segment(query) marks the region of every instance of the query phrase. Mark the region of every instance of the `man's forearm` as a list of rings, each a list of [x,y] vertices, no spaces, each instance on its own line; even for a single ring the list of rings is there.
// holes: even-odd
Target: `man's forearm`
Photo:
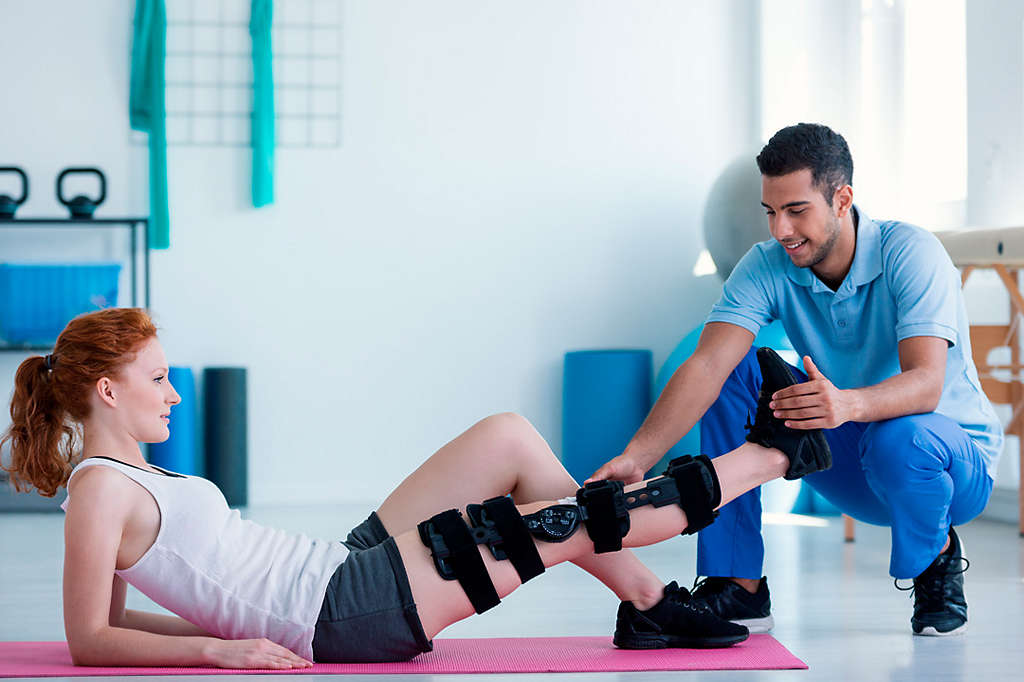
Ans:
[[[673,375],[640,428],[625,449],[624,453],[633,457],[648,470],[695,425],[715,400],[721,388],[721,382],[716,382],[710,369],[704,366],[695,355],[690,357]]]
[[[209,633],[179,617],[175,616],[126,609],[124,617],[118,626],[124,628],[157,634],[179,636],[201,636],[210,637]]]
[[[925,368],[904,371],[875,385],[846,391],[851,401],[851,417],[848,421],[868,423],[914,414],[933,412],[938,405],[942,392],[942,379]]]

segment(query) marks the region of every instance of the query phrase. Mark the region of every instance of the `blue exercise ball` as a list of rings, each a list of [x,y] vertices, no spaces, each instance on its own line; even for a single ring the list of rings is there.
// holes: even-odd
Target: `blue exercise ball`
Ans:
[[[700,325],[684,336],[662,366],[656,376],[654,394],[659,397],[674,373],[694,352],[704,325]],[[789,340],[782,325],[778,320],[761,329],[754,342],[755,346],[767,346],[779,351],[785,359],[792,361],[795,354],[792,344]],[[690,431],[681,438],[651,470],[651,472],[658,473],[662,472],[670,459],[686,454],[691,455],[701,453],[699,421]]]

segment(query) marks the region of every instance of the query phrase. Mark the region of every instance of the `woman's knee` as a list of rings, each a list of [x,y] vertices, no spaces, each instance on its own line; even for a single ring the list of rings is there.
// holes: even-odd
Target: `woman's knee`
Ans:
[[[484,436],[492,447],[491,451],[494,456],[514,459],[531,458],[540,453],[549,454],[550,450],[541,436],[529,421],[524,417],[514,412],[505,412],[488,416],[476,425],[483,430]]]
[[[495,437],[502,438],[520,438],[526,435],[531,435],[537,433],[530,422],[523,416],[513,412],[504,412],[491,415],[478,422],[477,426],[487,431]]]

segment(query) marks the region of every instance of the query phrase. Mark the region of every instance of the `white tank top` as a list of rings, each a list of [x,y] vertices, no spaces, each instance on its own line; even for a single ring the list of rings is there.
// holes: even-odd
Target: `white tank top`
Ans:
[[[158,604],[213,635],[226,639],[267,638],[311,661],[314,629],[330,578],[349,552],[340,542],[328,542],[261,526],[241,518],[238,510],[230,510],[221,491],[207,479],[168,472],[158,474],[107,458],[89,457],[77,465],[70,476],[89,466],[102,465],[117,469],[150,492],[162,514],[156,541],[132,567],[114,572]]]

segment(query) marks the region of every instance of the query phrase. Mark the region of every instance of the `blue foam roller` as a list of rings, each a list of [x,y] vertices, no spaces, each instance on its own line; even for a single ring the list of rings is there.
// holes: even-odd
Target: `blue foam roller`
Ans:
[[[652,356],[650,350],[593,350],[569,352],[565,354],[563,393],[563,437],[562,462],[576,481],[581,482],[605,462],[621,453],[646,416],[651,406]]]
[[[169,427],[170,438],[162,443],[149,444],[149,462],[155,465],[176,472],[188,475],[201,476],[205,473],[201,469],[197,448],[198,435],[197,428],[197,408],[195,378],[191,368],[183,367],[170,367],[168,377],[171,383],[181,398],[181,402],[172,408]]]

